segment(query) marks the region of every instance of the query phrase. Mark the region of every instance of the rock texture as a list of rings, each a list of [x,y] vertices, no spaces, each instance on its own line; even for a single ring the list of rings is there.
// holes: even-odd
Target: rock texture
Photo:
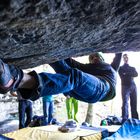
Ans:
[[[69,57],[86,55],[95,52],[100,51],[105,52],[132,51],[140,51],[140,0],[19,0],[1,0],[0,3],[0,58],[2,58],[6,61],[10,63],[16,64],[22,68],[28,68],[51,62]]]

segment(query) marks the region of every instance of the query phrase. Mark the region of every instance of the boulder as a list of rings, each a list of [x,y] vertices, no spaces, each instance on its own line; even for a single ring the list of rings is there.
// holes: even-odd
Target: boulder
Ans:
[[[0,58],[4,59],[6,62],[14,64],[22,68],[29,68],[48,63],[58,60],[73,57],[87,55],[93,52],[101,51],[105,53],[111,53],[127,51],[140,51],[140,0],[19,0],[1,0],[0,3]]]

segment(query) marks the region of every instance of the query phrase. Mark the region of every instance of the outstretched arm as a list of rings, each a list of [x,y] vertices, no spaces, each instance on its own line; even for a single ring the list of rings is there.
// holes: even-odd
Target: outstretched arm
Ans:
[[[83,70],[85,68],[85,64],[83,64],[71,58],[67,58],[69,59],[65,59],[65,61],[70,67],[74,68],[78,68],[79,70]]]
[[[115,69],[114,70],[118,71],[120,65],[122,54],[123,53],[116,53],[115,55],[115,59],[114,57],[112,64],[111,62],[111,66]]]

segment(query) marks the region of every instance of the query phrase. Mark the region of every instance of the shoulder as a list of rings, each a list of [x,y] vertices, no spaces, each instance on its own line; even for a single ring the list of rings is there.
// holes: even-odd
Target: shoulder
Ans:
[[[119,69],[124,69],[130,66],[128,65],[123,65],[119,67],[121,68]]]

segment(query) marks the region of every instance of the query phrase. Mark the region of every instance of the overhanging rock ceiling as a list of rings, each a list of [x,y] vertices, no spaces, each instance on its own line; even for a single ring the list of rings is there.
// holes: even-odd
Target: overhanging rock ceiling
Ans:
[[[140,0],[19,0],[1,0],[0,5],[0,58],[6,59],[4,60],[17,65],[22,68],[26,68],[33,67],[43,64],[52,62],[61,59],[74,56],[80,56],[90,54],[90,53],[99,51],[106,52],[134,51],[140,51]]]

